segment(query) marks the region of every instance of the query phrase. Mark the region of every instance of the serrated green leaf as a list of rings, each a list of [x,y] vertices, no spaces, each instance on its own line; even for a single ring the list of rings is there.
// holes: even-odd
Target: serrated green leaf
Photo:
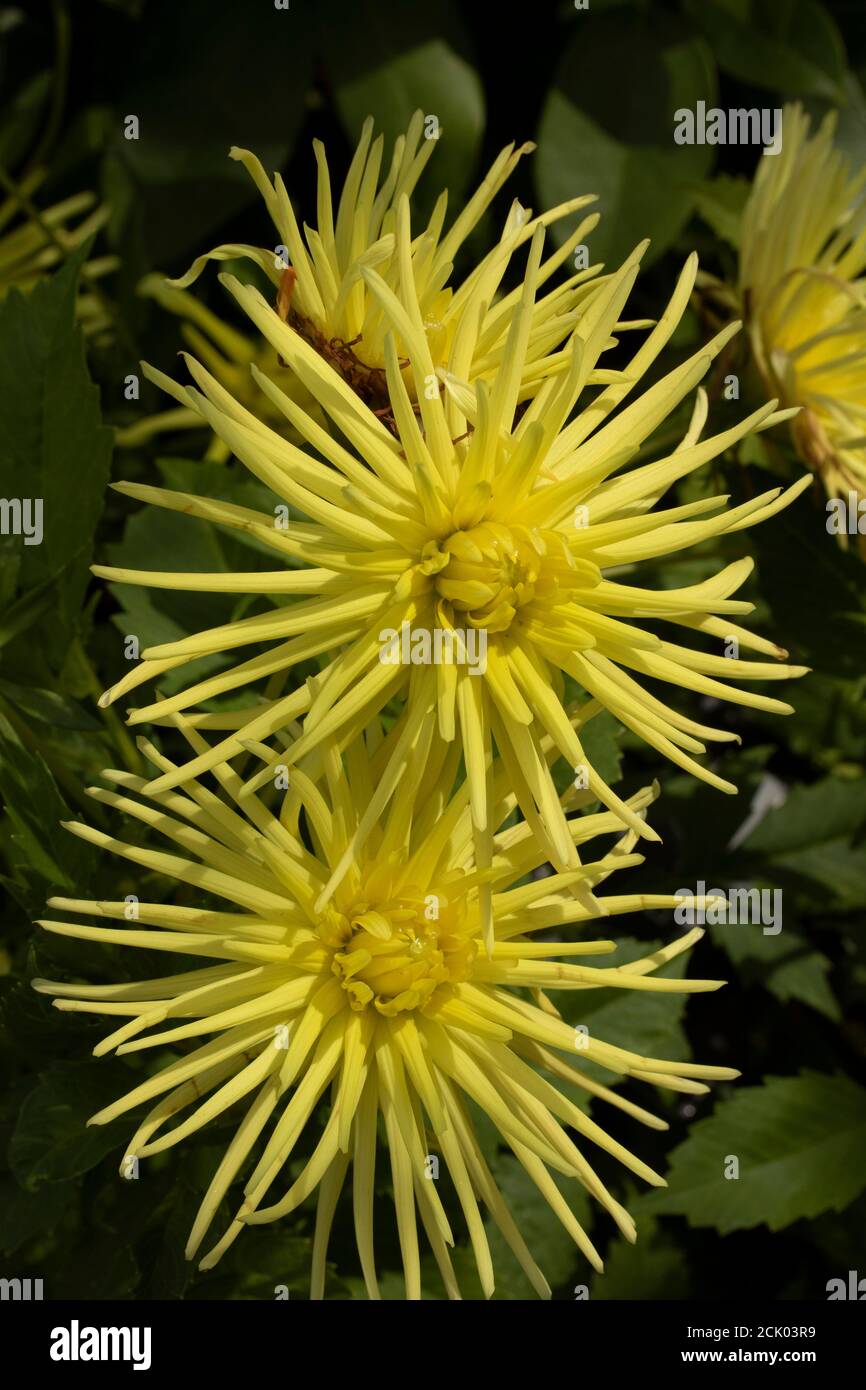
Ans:
[[[819,905],[852,908],[866,904],[866,853],[862,842],[866,825],[866,803],[862,783],[829,776],[811,785],[794,787],[782,805],[769,811],[744,843],[747,851],[763,860],[769,873],[773,871],[811,880],[815,886],[812,895]]]
[[[13,288],[0,304],[0,416],[4,425],[0,441],[0,494],[8,499],[21,498],[24,478],[28,498],[42,501],[42,542],[26,545],[24,536],[7,538],[6,550],[14,541],[19,590],[24,593],[65,575],[53,611],[46,654],[57,668],[73,633],[86,584],[96,524],[102,510],[111,454],[111,432],[102,425],[98,391],[88,375],[81,332],[75,321],[75,299],[81,267],[89,248],[84,246],[50,279],[41,282],[25,297]]]
[[[832,964],[826,956],[812,948],[805,937],[787,927],[777,934],[765,934],[759,924],[736,924],[744,930],[733,930],[731,924],[722,923],[709,927],[713,938],[739,967],[742,981],[747,984],[753,977],[781,1001],[798,999],[837,1022],[840,1017],[840,1010],[827,978]]]
[[[12,840],[20,852],[20,865],[28,868],[51,889],[71,891],[76,885],[80,890],[87,882],[94,859],[94,853],[63,829],[61,821],[69,818],[69,809],[60,794],[50,771],[41,757],[25,747],[6,718],[0,713],[0,790],[12,828]]]
[[[25,687],[6,680],[0,680],[0,695],[11,701],[16,708],[31,718],[55,728],[82,730],[87,731],[100,730],[102,726],[96,718],[75,701],[53,690]]]
[[[684,1215],[693,1227],[714,1226],[722,1235],[764,1224],[777,1232],[800,1218],[814,1217],[828,1211],[842,1211],[866,1186],[866,1090],[843,1075],[824,1075],[807,1070],[795,1078],[770,1077],[763,1085],[742,1089],[717,1105],[713,1115],[693,1125],[688,1138],[672,1154],[667,1173],[668,1189],[648,1194],[639,1201],[640,1211]],[[739,1162],[739,1177],[725,1178],[726,1163],[733,1155]]]
[[[52,609],[57,601],[59,577],[52,577],[23,594],[14,602],[9,605],[0,621],[0,648],[4,647],[15,638],[43,619]],[[8,576],[20,568],[7,554],[4,567]]]

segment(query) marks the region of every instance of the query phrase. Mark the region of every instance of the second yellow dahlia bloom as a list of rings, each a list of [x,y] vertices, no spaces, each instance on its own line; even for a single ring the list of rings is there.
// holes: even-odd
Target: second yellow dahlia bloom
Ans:
[[[514,200],[497,246],[457,285],[452,284],[455,259],[531,144],[503,149],[479,187],[445,230],[449,194],[443,191],[423,232],[412,240],[402,263],[397,251],[396,224],[401,203],[411,197],[438,140],[425,137],[425,116],[418,110],[394,147],[389,165],[383,170],[384,138],[375,136],[372,118],[366,121],[335,209],[327,155],[320,141],[313,142],[318,171],[317,226],[301,229],[280,174],[271,182],[257,157],[249,151],[233,148],[230,156],[242,162],[262,195],[276,232],[274,248],[226,244],[198,258],[186,275],[170,284],[184,290],[197,278],[208,261],[248,257],[274,282],[276,310],[339,372],[371,407],[387,418],[391,413],[386,377],[386,338],[392,327],[378,297],[370,291],[364,274],[372,269],[394,289],[405,273],[410,273],[433,366],[446,365],[464,308],[471,298],[480,316],[471,359],[465,365],[466,378],[491,380],[501,365],[510,319],[520,297],[519,288],[493,301],[514,254],[529,243],[535,230],[578,212],[596,200],[593,195],[579,196],[536,217]],[[549,371],[562,363],[556,352],[572,327],[575,312],[593,293],[600,266],[590,266],[585,262],[535,304],[522,383],[522,396],[532,395]],[[596,212],[584,217],[538,272],[538,285],[548,282],[573,256],[600,218]],[[474,292],[481,281],[485,287],[485,303]]]
[[[716,989],[718,981],[657,977],[652,973],[698,940],[700,929],[619,969],[588,965],[586,959],[614,950],[614,942],[582,938],[591,919],[681,902],[676,896],[594,896],[611,872],[639,861],[631,831],[580,870],[526,881],[546,855],[525,822],[496,830],[491,864],[482,871],[475,859],[467,784],[452,789],[445,744],[425,770],[416,764],[326,905],[319,903],[328,878],[358,829],[399,734],[374,720],[341,758],[332,747],[310,760],[308,772],[295,771],[276,813],[225,764],[214,767],[219,792],[192,781],[181,791],[153,793],[143,779],[122,771],[103,774],[117,790],[91,789],[98,800],[166,838],[167,850],[148,849],[77,823],[70,830],[145,872],[192,888],[196,906],[174,906],[158,901],[52,899],[50,905],[75,920],[44,920],[42,927],[63,936],[196,957],[192,971],[115,985],[34,981],[60,1008],[106,1016],[117,1025],[94,1051],[127,1054],[182,1045],[181,1057],[143,1073],[139,1085],[90,1120],[103,1125],[146,1105],[120,1170],[147,1160],[229,1113],[237,1126],[194,1220],[186,1255],[198,1254],[226,1197],[237,1208],[229,1225],[206,1250],[201,1267],[212,1267],[247,1225],[275,1221],[317,1196],[310,1292],[323,1296],[329,1235],[341,1190],[350,1181],[359,1259],[370,1298],[379,1297],[374,1250],[374,1195],[380,1118],[386,1140],[407,1297],[421,1297],[420,1221],[450,1298],[461,1297],[449,1252],[455,1238],[437,1187],[439,1161],[453,1183],[486,1297],[496,1282],[481,1205],[496,1224],[539,1295],[550,1293],[481,1152],[467,1100],[483,1110],[593,1267],[602,1261],[552,1174],[589,1192],[631,1241],[635,1224],[585,1157],[590,1144],[654,1186],[665,1181],[600,1126],[568,1094],[572,1087],[658,1130],[666,1123],[586,1074],[583,1063],[679,1092],[705,1092],[705,1080],[733,1078],[733,1070],[639,1056],[562,1021],[545,992],[616,988],[680,993]],[[504,826],[517,806],[506,767],[491,767],[491,825]],[[607,814],[572,817],[567,832],[580,845],[621,829],[618,818]],[[490,954],[483,949],[481,885],[493,889],[494,941]],[[161,772],[173,765],[144,740],[141,749]],[[631,812],[641,817],[654,793],[648,789],[630,800]],[[299,1140],[312,1129],[312,1148],[296,1159]],[[202,736],[177,719],[196,750]],[[570,939],[550,941],[551,928]]]
[[[834,146],[836,114],[828,113],[815,133],[799,104],[784,107],[782,152],[762,159],[743,217],[740,270],[740,288],[756,360],[769,388],[787,405],[803,406],[792,425],[800,457],[820,476],[829,496],[847,498],[849,491],[866,498],[866,222],[861,211],[866,169],[855,174],[847,157]]]

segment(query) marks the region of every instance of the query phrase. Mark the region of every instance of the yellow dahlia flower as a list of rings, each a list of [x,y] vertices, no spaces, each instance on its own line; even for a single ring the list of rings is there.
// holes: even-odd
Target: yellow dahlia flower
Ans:
[[[237,244],[221,246],[197,259],[186,275],[171,283],[182,290],[190,285],[208,262],[246,256],[259,266],[276,286],[276,311],[340,372],[370,407],[390,416],[385,364],[390,320],[377,295],[370,292],[364,273],[372,269],[395,290],[403,274],[410,273],[433,366],[446,365],[467,300],[479,316],[471,358],[461,364],[463,376],[491,381],[502,364],[509,323],[520,299],[519,288],[493,302],[513,254],[530,241],[537,226],[546,226],[595,202],[594,195],[577,197],[535,218],[515,200],[498,244],[457,288],[450,285],[455,258],[522,156],[535,146],[507,147],[497,157],[481,185],[445,233],[448,192],[441,193],[426,229],[407,247],[405,265],[399,263],[395,230],[400,202],[410,197],[436,145],[436,138],[424,138],[425,118],[419,110],[395,145],[387,173],[382,172],[384,139],[373,139],[373,119],[366,120],[335,211],[327,158],[321,142],[313,142],[318,169],[317,227],[301,230],[280,174],[271,183],[258,159],[250,152],[233,147],[231,157],[242,162],[261,193],[275,229],[277,244],[269,249]],[[593,293],[600,266],[583,265],[535,305],[520,394],[531,395],[551,369],[564,363],[556,351],[571,329],[576,311]],[[538,272],[539,285],[570,260],[599,219],[597,213],[585,217]],[[479,282],[485,283],[484,302],[474,291]],[[403,343],[397,338],[398,355],[403,356]]]
[[[202,656],[251,645],[260,649],[240,663],[132,712],[129,722],[162,721],[252,683],[262,686],[259,702],[195,714],[200,726],[227,731],[226,739],[153,783],[162,792],[304,721],[282,758],[288,766],[334,739],[344,742],[396,694],[411,691],[408,721],[376,792],[387,800],[411,758],[437,734],[458,744],[467,768],[479,863],[490,859],[489,764],[494,743],[507,765],[522,811],[558,869],[580,864],[540,743],[546,733],[596,797],[642,836],[657,838],[591,767],[580,739],[580,725],[602,707],[679,766],[730,793],[734,786],[696,760],[708,741],[730,741],[735,734],[694,721],[643,688],[641,676],[762,710],[787,713],[790,706],[732,682],[787,679],[804,668],[775,664],[787,653],[737,623],[753,606],[732,597],[752,568],[746,558],[703,582],[673,591],[634,586],[628,568],[770,517],[808,484],[808,475],[786,492],[778,487],[733,508],[723,496],[657,509],[670,486],[747,435],[787,417],[769,403],[717,435],[700,441],[707,399],[699,392],[691,426],[675,451],[647,463],[636,459],[657,426],[694,390],[735,325],[617,411],[658,357],[688,303],[697,265],[690,258],[663,316],[625,368],[589,397],[587,390],[637,274],[641,246],[589,301],[564,350],[568,368],[552,370],[526,409],[518,408],[531,345],[545,229],[534,232],[526,276],[494,383],[465,381],[490,293],[483,277],[474,282],[444,369],[436,371],[416,291],[408,203],[404,196],[394,222],[400,295],[372,268],[362,274],[390,329],[385,339],[386,376],[397,437],[291,323],[284,322],[257,291],[227,276],[229,290],[333,422],[330,435],[260,372],[252,372],[262,389],[310,445],[305,452],[242,407],[194,358],[187,361],[198,388],[184,388],[152,369],[148,374],[181,404],[197,410],[244,464],[293,508],[288,531],[261,512],[152,487],[119,484],[132,497],[250,532],[279,555],[284,568],[261,574],[156,573],[98,566],[94,572],[118,583],[273,596],[275,609],[145,651],[142,662],[103,696],[103,703]],[[718,640],[731,637],[774,661],[746,661],[693,648],[647,630],[646,619]],[[299,663],[319,658],[323,671],[288,695],[283,681]],[[470,668],[460,657],[473,633],[484,637],[484,662]],[[564,705],[566,676],[591,697],[576,714]],[[422,639],[406,665],[393,641],[407,627]],[[403,376],[411,373],[416,405]]]
[[[810,134],[810,119],[796,103],[783,109],[783,149],[777,157],[762,158],[743,217],[740,271],[740,284],[755,358],[767,384],[786,404],[803,406],[793,423],[794,438],[801,457],[821,478],[829,497],[866,496],[866,247],[866,225],[861,212],[866,169],[853,174],[849,159],[834,146],[835,112],[826,116],[816,134]]]
[[[369,1297],[378,1297],[372,1221],[379,1115],[386,1135],[407,1298],[421,1297],[418,1217],[451,1298],[461,1296],[449,1254],[455,1238],[434,1180],[440,1156],[454,1184],[486,1297],[495,1282],[480,1201],[541,1296],[549,1293],[482,1155],[465,1100],[480,1106],[596,1270],[602,1262],[551,1173],[570,1178],[599,1202],[629,1241],[635,1225],[593,1169],[583,1150],[591,1143],[651,1185],[665,1181],[609,1134],[559,1087],[563,1082],[658,1130],[664,1122],[585,1074],[581,1062],[677,1091],[705,1092],[703,1080],[735,1077],[734,1071],[639,1056],[565,1023],[542,991],[609,987],[679,993],[716,989],[719,981],[655,977],[653,972],[701,937],[697,929],[643,959],[618,968],[589,966],[582,959],[614,950],[612,940],[550,941],[547,932],[616,913],[678,905],[677,897],[629,895],[596,899],[593,890],[615,870],[639,862],[628,831],[601,857],[577,870],[525,882],[546,855],[524,822],[495,834],[492,862],[482,873],[474,857],[468,785],[451,790],[446,744],[426,770],[417,764],[329,902],[319,905],[325,884],[365,814],[399,731],[387,733],[375,719],[342,760],[331,747],[310,760],[309,772],[295,771],[276,815],[223,763],[214,768],[219,794],[191,781],[183,791],[153,793],[142,778],[116,770],[103,775],[117,790],[92,789],[93,796],[167,839],[167,851],[139,847],[79,823],[68,826],[75,834],[151,873],[188,885],[201,897],[194,908],[157,902],[50,900],[62,913],[99,919],[99,925],[53,919],[40,925],[63,936],[195,956],[192,971],[113,986],[34,981],[60,1008],[109,1016],[119,1025],[94,1050],[126,1054],[191,1042],[193,1050],[143,1075],[139,1085],[89,1121],[101,1125],[147,1104],[120,1171],[171,1147],[219,1116],[234,1110],[238,1125],[194,1221],[186,1255],[198,1254],[223,1200],[244,1177],[235,1217],[203,1257],[201,1268],[212,1267],[247,1224],[271,1223],[317,1194],[311,1296],[323,1294],[329,1231],[350,1164],[358,1252]],[[508,770],[491,767],[491,823],[500,827],[516,808]],[[606,813],[569,819],[569,837],[582,844],[620,829],[618,818]],[[482,950],[479,889],[483,881],[493,889],[493,952]],[[293,1156],[319,1105],[324,1122],[305,1158]],[[142,750],[162,772],[173,769],[166,757],[142,739]],[[654,795],[648,789],[630,800],[639,817]],[[202,736],[178,719],[196,750]]]

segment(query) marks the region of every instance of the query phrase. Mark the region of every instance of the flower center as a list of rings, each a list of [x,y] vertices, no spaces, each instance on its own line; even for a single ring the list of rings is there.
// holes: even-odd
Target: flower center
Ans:
[[[359,1012],[373,1005],[379,1013],[387,1017],[426,1006],[438,986],[466,979],[478,949],[466,925],[463,907],[437,894],[406,889],[387,901],[371,901],[360,896],[346,911],[332,911],[318,930],[327,944],[335,948],[331,967],[348,995],[350,1007]]]
[[[473,626],[492,632],[506,632],[521,611],[538,604],[549,606],[567,601],[581,584],[575,565],[562,537],[555,532],[485,521],[469,529],[456,531],[437,548],[446,561],[435,576],[436,592]]]

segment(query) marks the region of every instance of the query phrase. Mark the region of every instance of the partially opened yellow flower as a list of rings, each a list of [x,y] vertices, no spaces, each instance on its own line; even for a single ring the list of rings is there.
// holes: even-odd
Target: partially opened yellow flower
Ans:
[[[794,439],[803,460],[819,474],[829,496],[846,498],[849,491],[866,498],[866,249],[866,221],[861,210],[866,170],[854,172],[847,157],[834,146],[836,114],[827,114],[816,133],[811,133],[809,116],[796,104],[784,107],[782,151],[778,156],[762,158],[743,217],[740,271],[740,285],[756,360],[767,384],[787,404],[804,407],[793,422]]]
[[[390,416],[385,370],[386,336],[392,326],[378,296],[369,291],[364,272],[372,269],[395,290],[404,272],[411,274],[433,366],[445,365],[468,299],[478,316],[471,359],[460,365],[466,378],[492,380],[502,363],[509,323],[520,299],[519,289],[495,298],[514,253],[529,243],[536,228],[560,220],[596,201],[593,194],[577,197],[534,218],[515,199],[497,246],[455,286],[452,282],[455,258],[531,144],[503,149],[480,186],[445,231],[448,195],[443,191],[423,232],[408,246],[403,266],[398,259],[395,226],[401,201],[410,197],[438,141],[424,137],[425,119],[419,110],[395,145],[389,167],[383,172],[384,138],[373,138],[373,119],[366,121],[335,209],[326,152],[320,141],[313,142],[318,169],[317,226],[301,230],[280,174],[271,181],[253,153],[233,147],[231,157],[242,162],[261,193],[275,229],[276,244],[268,249],[239,244],[223,245],[197,259],[186,275],[171,283],[182,290],[191,285],[209,260],[232,260],[245,255],[261,268],[275,285],[277,310],[352,386],[371,407]],[[572,328],[575,312],[592,296],[601,266],[588,266],[584,240],[600,218],[594,213],[584,217],[538,272],[538,284],[545,283],[581,249],[575,272],[535,304],[523,374],[522,395],[531,395],[550,371],[565,365],[557,350]],[[486,285],[483,303],[474,291],[480,280]]]
[[[257,291],[227,277],[228,289],[330,417],[330,435],[269,380],[254,370],[259,385],[310,445],[301,451],[241,406],[197,361],[187,360],[198,388],[183,388],[156,371],[148,373],[181,404],[197,409],[242,462],[301,516],[282,532],[265,513],[150,487],[119,485],[130,496],[252,533],[279,555],[284,568],[254,575],[159,573],[100,567],[95,572],[120,583],[274,596],[277,608],[144,652],[143,661],[103,697],[103,703],[202,656],[254,646],[246,660],[133,712],[129,722],[160,721],[254,683],[261,698],[195,715],[202,727],[227,731],[223,741],[155,782],[156,791],[175,786],[304,719],[301,733],[280,755],[288,765],[335,739],[342,743],[409,685],[412,670],[424,673],[412,684],[409,719],[377,791],[392,795],[407,763],[434,735],[457,742],[467,765],[479,863],[491,856],[489,765],[495,744],[508,769],[521,808],[552,863],[564,870],[580,864],[540,744],[545,733],[597,798],[642,836],[655,836],[591,767],[580,738],[581,723],[601,706],[679,766],[730,793],[734,786],[696,760],[710,741],[731,741],[733,733],[694,721],[643,687],[642,677],[762,710],[787,713],[791,706],[733,683],[785,679],[803,670],[776,663],[787,653],[738,625],[752,605],[732,597],[752,568],[748,558],[733,563],[705,582],[674,590],[643,589],[631,582],[630,567],[770,517],[808,484],[808,475],[785,493],[779,487],[732,508],[724,496],[657,508],[672,485],[750,433],[786,418],[769,403],[719,434],[700,442],[707,398],[699,392],[691,427],[677,449],[651,462],[637,456],[658,425],[694,390],[734,327],[618,409],[659,356],[688,302],[697,262],[689,260],[663,317],[628,363],[599,393],[588,390],[638,271],[640,247],[588,302],[566,346],[567,370],[553,370],[526,408],[518,408],[533,326],[544,230],[533,235],[527,272],[495,382],[466,381],[488,292],[481,278],[466,303],[445,369],[435,368],[412,273],[408,201],[403,198],[395,221],[396,257],[403,270],[397,295],[374,270],[364,270],[366,285],[391,329],[385,340],[386,374],[396,436],[300,333],[281,319]],[[774,661],[744,661],[679,643],[646,627],[647,620],[717,640],[731,638]],[[323,671],[286,695],[281,685],[299,663],[318,658]],[[567,676],[591,698],[576,715],[565,709]],[[413,402],[396,344],[400,339],[415,389]],[[476,661],[465,661],[476,634]]]
[[[85,242],[106,223],[109,212],[92,191],[75,194],[48,208],[39,209],[32,200],[47,174],[38,168],[21,180],[0,204],[0,299],[13,286],[26,293],[61,264],[67,255]],[[87,334],[103,334],[110,325],[104,307],[90,287],[94,281],[117,268],[117,257],[109,255],[90,259],[83,270],[83,283],[76,302],[77,317]]]
[[[612,940],[550,940],[548,933],[649,906],[674,907],[678,897],[629,895],[597,899],[593,891],[615,870],[637,862],[631,831],[581,870],[532,880],[545,855],[525,822],[497,831],[491,865],[482,872],[474,858],[468,785],[452,790],[454,760],[441,742],[429,766],[408,776],[329,902],[319,901],[329,876],[356,832],[400,733],[375,721],[341,759],[332,748],[311,756],[293,776],[276,814],[223,763],[215,768],[220,794],[193,782],[182,792],[151,794],[143,780],[123,771],[104,774],[118,791],[93,789],[95,798],[167,838],[168,851],[146,849],[78,823],[69,827],[78,835],[139,867],[193,888],[196,907],[157,902],[50,900],[62,913],[99,919],[98,925],[52,919],[40,925],[63,936],[194,956],[194,970],[112,986],[34,981],[60,1008],[112,1017],[117,1026],[94,1051],[129,1053],[193,1043],[178,1059],[144,1073],[139,1085],[90,1120],[100,1125],[147,1105],[124,1159],[144,1162],[231,1111],[238,1124],[194,1221],[186,1254],[200,1252],[224,1197],[236,1205],[236,1216],[205,1253],[201,1267],[212,1267],[247,1224],[271,1223],[317,1195],[311,1290],[323,1294],[329,1232],[349,1168],[358,1251],[368,1294],[378,1298],[373,1218],[378,1116],[383,1122],[408,1299],[421,1296],[418,1217],[450,1297],[461,1296],[449,1254],[455,1237],[437,1188],[435,1158],[450,1174],[486,1296],[493,1294],[494,1276],[481,1202],[541,1296],[550,1294],[480,1150],[466,1100],[481,1108],[596,1270],[602,1262],[552,1174],[562,1175],[596,1199],[630,1241],[635,1224],[593,1169],[584,1151],[591,1144],[652,1185],[664,1180],[591,1118],[560,1083],[660,1130],[666,1123],[586,1074],[582,1063],[677,1091],[705,1092],[705,1080],[735,1077],[729,1069],[642,1057],[562,1021],[544,991],[614,988],[677,993],[716,989],[719,981],[656,977],[653,972],[701,937],[698,929],[642,959],[614,969],[587,965],[583,960],[615,949]],[[491,824],[502,825],[516,808],[506,767],[491,767]],[[580,844],[621,829],[617,818],[607,813],[570,818],[569,835]],[[479,892],[482,882],[492,888],[495,930],[491,953],[483,950]],[[143,740],[142,749],[161,771],[172,769],[165,756]],[[654,794],[644,790],[629,805],[640,817]],[[308,1128],[315,1131],[300,1160],[294,1154]],[[197,749],[201,736],[178,720]]]

